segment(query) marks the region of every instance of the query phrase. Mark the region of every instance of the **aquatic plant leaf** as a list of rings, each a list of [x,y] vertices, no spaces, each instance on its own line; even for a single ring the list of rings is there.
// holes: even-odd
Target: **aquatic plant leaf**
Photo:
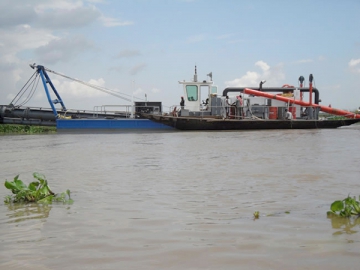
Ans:
[[[335,212],[340,211],[344,209],[344,205],[343,201],[336,201],[332,203],[330,208],[331,210],[331,211]]]
[[[70,190],[68,189],[67,188],[66,192],[69,198],[70,199],[71,199],[70,194]]]
[[[354,215],[360,214],[360,206],[358,201],[356,201],[356,197],[351,198],[353,197],[348,196],[345,200],[344,198],[344,202],[346,206],[345,208],[349,207],[352,211],[350,212]]]
[[[349,205],[353,204],[354,200],[354,199],[349,196],[348,197],[344,199],[344,201],[345,205]]]
[[[23,188],[27,189],[27,186],[19,179],[14,179],[14,181],[15,185],[19,188],[17,189],[25,189]]]
[[[31,182],[28,187],[30,190],[35,191],[36,191],[38,186],[39,186],[39,182],[34,182],[36,181],[32,182]]]
[[[359,215],[360,213],[360,203],[356,201],[353,203],[353,206],[356,213],[357,214]]]
[[[64,203],[71,204],[74,202],[72,199],[71,199],[68,200]]]
[[[37,201],[38,203],[51,204],[54,196],[53,195],[49,195],[42,199]]]
[[[37,179],[40,183],[42,185],[44,185],[46,181],[46,177],[42,174],[35,172],[33,173],[33,177]]]
[[[55,196],[54,196],[53,200],[56,201],[61,202],[65,202],[66,198],[66,194],[64,192],[60,194],[58,194]]]
[[[50,189],[49,189],[47,185],[42,186],[41,189],[40,187],[38,191],[40,195],[41,194],[43,196],[55,195],[54,194]]]
[[[10,182],[6,180],[4,184],[7,189],[14,190],[18,190],[18,188],[14,182]]]

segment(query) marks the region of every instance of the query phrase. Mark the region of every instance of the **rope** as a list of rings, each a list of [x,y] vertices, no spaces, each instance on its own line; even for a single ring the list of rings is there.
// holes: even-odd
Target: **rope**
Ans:
[[[26,103],[30,101],[36,91],[40,78],[41,77],[37,75],[35,79],[34,78],[32,88],[30,92],[23,102],[17,106],[22,106],[26,104]],[[35,86],[35,81],[37,77],[36,85]]]
[[[51,70],[44,67],[45,70],[52,73],[70,80],[75,81],[86,86],[90,87],[103,92],[114,96],[125,100],[131,102],[132,102],[132,99],[128,98],[124,97],[125,96],[131,97],[132,98],[132,96],[127,94],[112,90],[107,88],[92,84],[76,79],[57,72]],[[145,100],[145,99],[134,97],[135,98],[139,100]]]
[[[24,94],[27,90],[29,86],[25,89],[25,88],[33,77],[36,75],[36,77],[31,81],[31,85],[32,84],[38,75],[37,71],[36,70],[33,74],[25,84],[14,98],[10,103],[11,104],[13,104],[20,100],[20,99]],[[20,96],[20,97],[17,96],[21,95]]]
[[[260,118],[252,114],[251,117],[253,119],[258,120],[265,121],[265,119]]]

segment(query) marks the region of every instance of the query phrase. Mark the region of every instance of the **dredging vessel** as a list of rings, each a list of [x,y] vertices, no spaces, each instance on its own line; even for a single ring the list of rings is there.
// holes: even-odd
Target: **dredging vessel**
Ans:
[[[299,77],[299,87],[295,87],[291,85],[284,85],[281,87],[272,87],[266,88],[262,86],[266,81],[261,81],[257,89],[246,87],[230,87],[223,90],[222,96],[217,96],[217,87],[213,84],[212,77],[212,73],[206,74],[210,77],[209,81],[205,80],[201,81],[197,81],[197,71],[195,66],[195,73],[192,81],[180,81],[179,83],[183,85],[183,90],[185,105],[180,107],[174,106],[171,112],[165,115],[143,114],[143,116],[155,122],[167,125],[180,130],[241,130],[264,129],[303,129],[336,128],[351,125],[360,121],[360,115],[352,112],[337,109],[327,106],[320,105],[319,90],[312,86],[313,78],[313,74],[309,75],[309,87],[303,87],[304,79],[303,75]],[[309,93],[309,101],[304,101],[304,93]],[[236,93],[237,96],[229,97],[230,93]],[[322,117],[321,112],[329,114]],[[337,118],[329,116],[330,115],[341,116]]]
[[[76,81],[112,95],[124,98],[113,91],[89,84],[58,73],[39,65],[34,64],[30,65],[35,71],[32,87],[23,88],[18,94],[13,101],[19,96],[22,97],[24,88],[33,90],[37,78],[42,80],[46,95],[51,108],[34,108],[17,105],[13,102],[9,105],[0,105],[0,124],[14,124],[56,126],[58,131],[107,131],[176,130],[240,130],[263,129],[301,129],[334,128],[350,125],[360,121],[360,114],[320,105],[319,90],[312,85],[313,75],[309,75],[309,87],[303,87],[304,77],[299,77],[299,87],[284,85],[280,87],[263,87],[265,81],[261,81],[258,88],[242,87],[230,87],[223,90],[222,95],[218,95],[218,90],[212,79],[212,73],[207,74],[209,80],[198,81],[196,66],[193,81],[178,81],[183,87],[184,106],[171,106],[169,113],[163,113],[162,102],[137,101],[130,105],[107,105],[97,106],[95,111],[68,110],[47,73],[50,72]],[[304,93],[309,93],[309,101],[304,101]],[[341,116],[341,119],[331,118],[329,115]],[[320,112],[326,112],[329,116],[323,117]],[[126,109],[116,110],[119,106]],[[56,108],[55,104],[60,104],[60,108]],[[33,95],[32,91],[29,96]]]

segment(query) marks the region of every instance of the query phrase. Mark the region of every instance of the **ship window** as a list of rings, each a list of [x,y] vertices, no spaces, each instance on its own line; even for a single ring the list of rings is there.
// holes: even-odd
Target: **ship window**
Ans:
[[[209,86],[205,86],[204,85],[200,86],[200,95],[199,99],[203,101],[204,103],[206,99],[207,98],[209,97]]]
[[[197,101],[198,99],[198,87],[195,85],[187,85],[186,88],[187,97],[189,101]]]
[[[217,94],[217,86],[212,86],[211,89],[211,94]]]

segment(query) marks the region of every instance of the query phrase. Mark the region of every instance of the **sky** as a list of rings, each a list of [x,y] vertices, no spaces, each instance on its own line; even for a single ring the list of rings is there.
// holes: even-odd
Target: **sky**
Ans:
[[[218,94],[228,86],[258,87],[260,80],[267,80],[263,87],[277,87],[287,84],[298,86],[298,76],[304,76],[307,87],[310,73],[314,75],[314,86],[319,89],[322,106],[331,104],[333,108],[353,110],[360,107],[360,0],[271,0],[68,0],[0,0],[1,15],[0,20],[0,105],[8,105],[34,73],[29,65],[34,63],[70,77],[122,93],[131,100],[133,96],[151,101],[163,101],[164,111],[172,105],[179,104],[183,91],[179,81],[192,80],[196,64],[199,80],[206,80],[209,72],[213,72],[213,81],[219,87]],[[83,85],[55,74],[48,74],[68,109],[90,109],[102,105],[126,105],[130,102]],[[50,108],[41,81],[26,106]]]

